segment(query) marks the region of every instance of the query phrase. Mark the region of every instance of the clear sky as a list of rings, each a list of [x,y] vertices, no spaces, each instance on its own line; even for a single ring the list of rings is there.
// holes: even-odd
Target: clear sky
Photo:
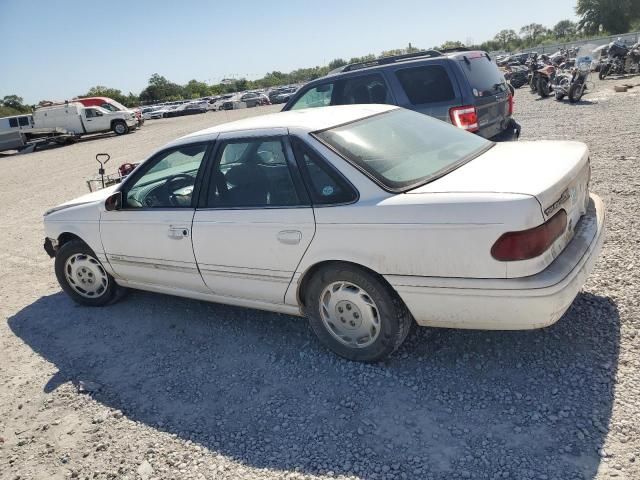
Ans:
[[[274,70],[284,71],[325,64],[337,57],[348,58],[406,46],[410,42],[415,46],[426,48],[451,40],[479,42],[492,38],[497,31],[507,27],[518,31],[521,26],[533,22],[551,26],[563,18],[575,19],[575,0],[538,0],[534,2],[483,0],[324,0],[315,2],[288,0],[271,1],[159,0],[0,0],[0,95],[17,94],[31,104],[43,99],[61,100],[85,93],[91,86],[102,85],[136,93],[146,86],[148,78],[156,72],[177,83],[185,83],[193,78],[210,83],[232,76],[254,79]]]

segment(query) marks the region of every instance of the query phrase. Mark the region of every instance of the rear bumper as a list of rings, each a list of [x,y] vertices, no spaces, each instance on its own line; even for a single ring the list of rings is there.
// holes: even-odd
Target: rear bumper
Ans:
[[[389,275],[385,276],[403,300],[419,325],[450,328],[505,330],[533,329],[547,326],[556,322],[570,306],[595,265],[604,240],[605,220],[604,205],[598,196],[591,195],[588,211],[576,226],[574,238],[552,264],[543,271],[533,276],[510,279],[471,279],[397,276]]]
[[[521,130],[521,126],[517,122],[511,118],[508,122],[507,128],[497,135],[491,138],[490,140],[496,142],[515,141],[519,139],[520,134]]]

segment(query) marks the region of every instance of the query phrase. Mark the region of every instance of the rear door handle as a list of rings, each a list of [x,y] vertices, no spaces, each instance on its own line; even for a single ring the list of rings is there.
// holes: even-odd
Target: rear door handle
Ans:
[[[190,229],[185,226],[170,226],[168,231],[168,235],[170,238],[177,239],[181,239],[189,236],[189,230]]]
[[[295,245],[300,243],[302,236],[302,232],[295,230],[284,230],[277,233],[277,240],[284,244],[291,245]]]

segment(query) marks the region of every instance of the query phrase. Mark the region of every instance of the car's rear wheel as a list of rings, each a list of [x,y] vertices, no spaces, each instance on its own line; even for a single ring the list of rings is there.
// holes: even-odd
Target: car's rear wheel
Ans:
[[[355,361],[374,362],[382,359],[394,351],[403,343],[413,323],[411,315],[398,295],[378,276],[365,270],[346,264],[340,264],[321,269],[311,278],[305,292],[305,309],[312,329],[324,345],[342,357]]]
[[[113,278],[104,268],[92,250],[82,240],[71,240],[63,245],[56,254],[55,261],[55,273],[61,288],[77,303],[89,306],[103,306],[115,300],[119,289]]]

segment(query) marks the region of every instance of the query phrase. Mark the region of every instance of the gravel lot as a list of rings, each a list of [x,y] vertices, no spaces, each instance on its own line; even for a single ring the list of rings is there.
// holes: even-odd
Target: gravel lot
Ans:
[[[523,139],[579,139],[588,143],[592,152],[592,189],[606,200],[609,232],[599,265],[567,314],[553,327],[531,332],[495,332],[416,329],[401,350],[377,366],[351,363],[321,349],[304,321],[291,317],[140,292],[109,308],[91,309],[74,305],[59,289],[53,273],[53,262],[43,253],[41,215],[46,208],[86,192],[85,179],[96,172],[95,153],[110,152],[113,165],[140,160],[171,139],[225,120],[279,110],[277,106],[147,122],[139,132],[123,137],[106,136],[70,146],[20,156],[0,155],[0,317],[0,479],[269,479],[276,478],[451,479],[543,479],[640,478],[640,304],[638,202],[640,179],[640,86],[626,93],[614,93],[612,86],[622,81],[596,81],[596,88],[578,105],[538,99],[523,88],[516,95],[516,116],[523,126]]]

